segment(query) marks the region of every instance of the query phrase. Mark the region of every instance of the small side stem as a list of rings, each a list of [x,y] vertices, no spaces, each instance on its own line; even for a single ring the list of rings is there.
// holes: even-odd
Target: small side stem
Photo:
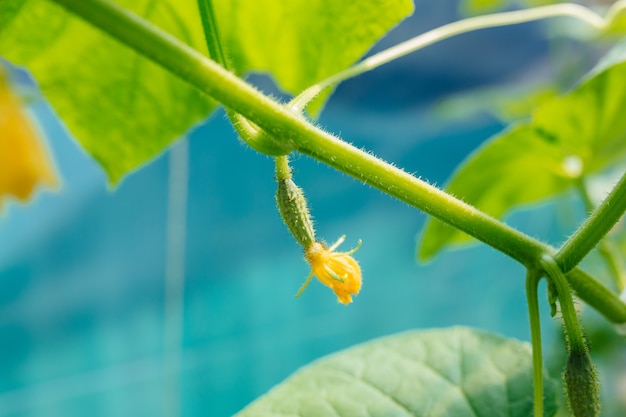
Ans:
[[[241,138],[245,142],[254,149],[260,152],[272,155],[276,155],[287,154],[290,149],[282,147],[278,144],[274,140],[251,123],[246,118],[227,107],[225,110],[233,126]],[[201,19],[206,42],[209,53],[209,57],[219,64],[227,70],[233,72],[225,51],[222,44],[218,25],[213,6],[212,0],[198,0],[198,7],[200,11]]]
[[[214,60],[222,65],[225,69],[230,69],[222,45],[217,24],[217,20],[213,9],[212,0],[198,0],[197,2],[201,17],[206,42],[210,57]]]
[[[540,264],[557,290],[559,303],[569,346],[571,350],[578,352],[582,352],[587,350],[582,331],[580,327],[571,292],[567,281],[555,259],[548,255],[544,255],[541,259]]]
[[[590,306],[600,312],[610,321],[614,323],[626,323],[626,303],[621,300],[615,293],[602,283],[596,280],[591,276],[579,268],[575,268],[566,274],[566,278],[578,297],[583,300]]]
[[[626,285],[626,274],[621,265],[619,252],[618,254],[615,248],[608,238],[605,238],[599,242],[598,252],[604,260],[619,292],[623,291]],[[587,214],[593,212],[596,208],[589,194],[584,178],[581,177],[578,182],[577,187],[586,209]]]
[[[626,271],[624,271],[621,260],[621,255],[613,242],[605,240],[601,242],[601,243],[598,249],[599,254],[604,258],[611,275],[614,279],[619,293],[623,292],[626,287]]]
[[[289,163],[288,156],[278,156],[274,158],[275,162],[276,179],[280,181],[281,180],[292,179],[291,169]]]
[[[532,352],[533,362],[533,382],[534,400],[533,405],[534,413],[534,417],[543,417],[543,373],[542,346],[538,300],[537,290],[541,275],[538,270],[528,269],[526,279],[526,293],[531,333]]]
[[[581,226],[561,247],[555,256],[555,258],[562,272],[568,272],[581,262],[584,257],[596,246],[620,219],[626,210],[626,171],[619,181],[600,205],[587,219]]]

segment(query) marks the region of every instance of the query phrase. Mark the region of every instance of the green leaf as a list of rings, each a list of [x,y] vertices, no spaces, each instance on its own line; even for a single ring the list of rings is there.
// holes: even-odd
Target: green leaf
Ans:
[[[28,68],[34,76],[44,94],[70,131],[84,147],[106,170],[112,183],[116,183],[124,175],[158,154],[175,139],[183,135],[194,124],[204,119],[214,107],[215,103],[187,84],[103,33],[89,26],[49,1],[33,0],[5,0],[1,2],[0,50],[2,55],[14,63]],[[175,1],[125,0],[120,3],[192,46],[204,51],[204,38],[194,1]]]
[[[398,416],[461,417],[465,416],[480,417],[506,416],[513,417],[527,417],[532,414],[533,393],[531,348],[529,344],[481,331],[457,327],[446,329],[409,332],[380,339],[342,351],[317,361],[302,369],[240,412],[236,417],[312,417],[316,416],[359,417]],[[545,417],[553,416],[557,410],[557,383],[545,376]]]
[[[621,7],[617,9],[617,10],[610,18],[606,32],[610,35],[624,35],[626,32],[626,8]]]
[[[626,50],[626,43],[622,43],[612,50],[578,86],[566,95],[546,101],[533,112],[529,122],[516,125],[488,140],[465,160],[452,176],[445,190],[494,217],[501,217],[515,207],[532,204],[560,193],[572,186],[583,176],[587,176],[618,162],[626,157]],[[446,246],[468,242],[470,237],[434,219],[430,218],[425,225],[419,252],[420,259],[431,258]]]
[[[506,0],[466,0],[460,3],[462,11],[467,14],[473,15],[482,13],[491,12],[503,7],[509,2]]]
[[[366,53],[374,43],[404,18],[412,13],[414,8],[412,0],[379,1],[327,0],[288,1],[280,0],[214,0],[220,35],[230,61],[237,73],[244,73],[248,71],[267,72],[275,78],[281,88],[293,94],[297,94],[312,85],[350,66]],[[318,101],[317,108],[323,103]]]
[[[494,87],[480,88],[476,90],[464,92],[445,98],[434,107],[434,112],[441,122],[449,122],[455,120],[464,119],[468,120],[474,117],[487,114],[504,123],[510,123],[514,121],[525,120],[530,112],[540,104],[558,95],[557,87],[549,83],[523,83],[522,85],[508,86],[499,85]]]
[[[522,7],[534,7],[557,3],[561,0],[526,0],[522,1],[504,0],[465,0],[460,3],[461,10],[465,13],[472,15],[485,14],[483,13],[494,12],[503,9],[512,4],[512,3],[518,5],[522,2]]]
[[[3,0],[0,4],[0,54],[15,64],[27,67],[38,82],[42,91],[71,132],[83,146],[106,170],[112,183],[116,183],[126,174],[151,159],[195,124],[205,119],[217,104],[168,72],[48,1],[40,0]],[[218,0],[218,15],[226,49],[239,72],[254,70],[271,72],[281,86],[294,94],[325,77],[348,67],[369,49],[374,42],[413,10],[411,0],[388,2],[382,7],[378,1],[370,0],[357,2],[347,1]],[[206,54],[205,40],[196,0],[118,0],[119,3],[200,51]]]

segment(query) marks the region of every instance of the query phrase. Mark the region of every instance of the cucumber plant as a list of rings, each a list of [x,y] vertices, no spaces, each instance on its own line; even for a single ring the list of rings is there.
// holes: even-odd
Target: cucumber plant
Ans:
[[[42,91],[78,141],[103,166],[112,185],[165,149],[169,144],[222,104],[242,140],[257,152],[275,158],[279,211],[313,269],[298,296],[314,275],[333,290],[341,303],[348,304],[361,289],[361,272],[354,251],[336,252],[343,238],[329,248],[316,238],[303,190],[296,185],[289,166],[289,155],[297,153],[309,156],[432,216],[423,232],[417,256],[428,260],[444,249],[475,238],[518,261],[527,269],[526,284],[533,347],[484,332],[460,328],[402,334],[355,347],[310,365],[242,411],[240,416],[317,415],[365,416],[390,415],[554,415],[559,412],[556,383],[543,372],[537,284],[546,278],[553,315],[560,311],[567,342],[564,382],[570,410],[576,416],[596,416],[599,412],[598,379],[573,301],[574,295],[600,313],[619,330],[626,328],[626,305],[620,297],[626,285],[622,255],[608,236],[626,210],[626,116],[626,42],[619,40],[626,32],[626,1],[617,1],[599,13],[582,5],[542,1],[540,6],[505,12],[478,15],[447,24],[359,61],[375,41],[414,10],[411,0],[349,2],[250,0],[119,1],[99,0],[4,0],[0,5],[0,56],[31,71]],[[597,39],[608,39],[614,45],[590,73],[563,95],[543,101],[524,119],[491,138],[464,161],[443,190],[318,127],[313,120],[338,83],[453,36],[475,30],[565,16],[586,24]],[[557,249],[508,226],[500,218],[517,206],[533,204],[568,190],[579,192],[590,213],[585,222]],[[284,104],[260,93],[242,78],[249,70],[267,71],[293,99]],[[611,289],[580,268],[580,262],[597,247],[614,279]],[[599,205],[590,196],[589,181],[608,170],[618,171],[620,178]],[[470,10],[506,6],[507,1],[466,1]],[[266,27],[280,27],[281,31],[267,31]]]

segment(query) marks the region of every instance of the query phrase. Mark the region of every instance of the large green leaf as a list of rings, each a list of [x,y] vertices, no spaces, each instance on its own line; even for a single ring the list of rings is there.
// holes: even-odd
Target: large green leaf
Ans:
[[[348,67],[366,53],[376,41],[403,18],[413,12],[413,0],[370,0],[366,1],[338,0],[277,1],[273,0],[215,0],[219,28],[223,41],[228,47],[228,55],[234,67],[241,73],[251,70],[268,72],[276,78],[280,86],[288,92],[297,93],[339,71]]]
[[[410,332],[380,339],[326,357],[302,369],[240,412],[236,417],[313,417],[322,416],[353,417],[414,416],[445,417],[491,417],[495,416],[526,417],[532,415],[532,367],[531,348],[529,344],[481,331],[458,327],[447,329]],[[557,383],[545,377],[545,417],[553,416],[557,410]]]
[[[113,183],[157,154],[210,113],[215,103],[169,73],[47,0],[1,0],[0,5],[0,54],[16,64],[27,67],[33,74],[45,95],[71,132],[105,169]],[[216,0],[217,15],[225,49],[239,72],[257,70],[270,72],[284,89],[294,94],[325,77],[346,68],[366,52],[377,39],[412,11],[412,0],[379,1],[317,0]],[[206,46],[196,0],[118,0],[121,4],[204,53]]]
[[[3,18],[0,30],[0,53],[15,64],[26,66],[33,74],[45,96],[72,133],[84,147],[106,170],[112,182],[116,182],[124,175],[159,153],[171,142],[182,135],[194,124],[205,118],[215,104],[201,93],[146,59],[48,1],[42,0],[2,0],[0,14]],[[126,0],[121,3],[197,49],[205,50],[201,24],[193,1],[176,1]]]
[[[490,139],[468,157],[452,176],[446,190],[483,211],[496,217],[501,217],[514,207],[531,204],[562,192],[575,184],[581,176],[586,176],[626,158],[626,43],[619,45],[574,89],[566,95],[545,102],[534,111],[529,122],[517,125]],[[432,218],[426,222],[419,252],[420,259],[428,259],[448,245],[467,242],[470,237]]]

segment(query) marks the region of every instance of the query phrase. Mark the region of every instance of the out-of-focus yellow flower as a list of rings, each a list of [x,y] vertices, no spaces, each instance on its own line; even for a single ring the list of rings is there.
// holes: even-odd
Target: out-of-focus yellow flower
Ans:
[[[316,241],[305,250],[305,258],[312,268],[311,272],[304,283],[299,290],[295,297],[300,296],[307,286],[314,275],[325,285],[331,288],[342,304],[348,304],[352,302],[352,295],[357,295],[360,290],[362,282],[361,271],[357,262],[351,255],[359,249],[361,242],[359,241],[357,247],[347,252],[335,252],[335,250],[345,240],[345,236],[341,236],[335,244],[327,248],[321,243]]]
[[[13,196],[21,200],[27,200],[38,185],[56,186],[58,182],[54,165],[43,141],[33,123],[24,110],[23,106],[18,97],[11,90],[6,75],[0,67],[0,210],[5,196]]]

